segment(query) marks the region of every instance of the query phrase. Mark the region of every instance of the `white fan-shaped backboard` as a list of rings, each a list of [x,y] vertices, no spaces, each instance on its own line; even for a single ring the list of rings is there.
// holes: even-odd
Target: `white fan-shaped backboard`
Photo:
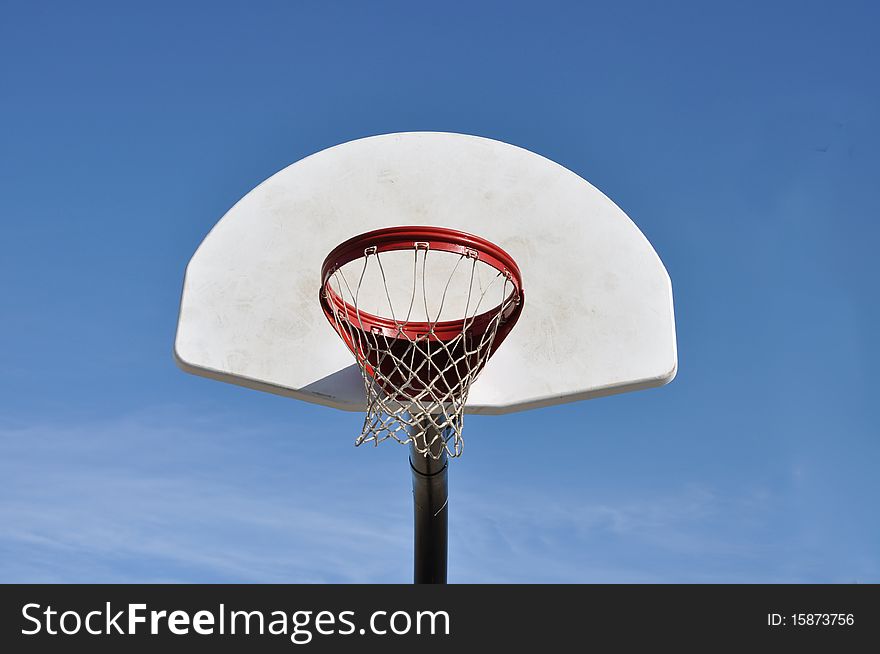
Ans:
[[[347,410],[364,410],[364,387],[353,357],[323,315],[318,302],[321,261],[336,245],[360,233],[395,225],[428,225],[454,228],[484,237],[510,252],[521,268],[526,301],[518,323],[471,388],[467,410],[471,413],[504,413],[662,385],[674,378],[677,364],[671,283],[665,268],[648,241],[623,211],[593,186],[569,170],[532,152],[498,141],[460,134],[422,132],[381,135],[338,145],[308,157],[275,174],[240,200],[213,228],[195,252],[186,271],[174,352],[177,363],[188,372]]]

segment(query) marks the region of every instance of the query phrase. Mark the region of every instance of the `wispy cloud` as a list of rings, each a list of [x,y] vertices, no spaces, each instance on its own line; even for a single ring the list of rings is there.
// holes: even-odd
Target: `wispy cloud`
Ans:
[[[411,571],[411,497],[400,448],[366,452],[352,448],[349,441],[290,437],[291,428],[234,424],[227,416],[207,418],[172,410],[80,425],[40,425],[0,428],[0,581],[55,582],[197,581],[202,582],[407,582]],[[785,542],[764,536],[778,505],[778,498],[756,489],[730,495],[700,484],[673,485],[661,491],[642,488],[608,500],[513,485],[497,479],[457,479],[454,470],[451,506],[450,580],[464,582],[561,582],[796,581],[809,579],[810,560],[775,568],[772,562],[783,559]],[[292,430],[312,434],[313,425],[299,423]]]
[[[345,484],[328,483],[315,474],[305,480],[294,464],[292,479],[283,479],[283,466],[261,460],[244,439],[234,439],[221,424],[157,424],[130,418],[122,421],[62,428],[44,426],[0,431],[0,472],[5,490],[0,498],[0,550],[0,578],[4,581],[293,581],[306,582],[383,580],[397,575],[400,562],[396,553],[406,548],[410,534],[405,519],[409,510],[404,498],[366,512],[346,494]]]
[[[712,557],[742,564],[751,563],[761,554],[761,547],[745,538],[730,538],[730,529],[718,523],[733,518],[741,525],[743,513],[758,509],[755,498],[738,498],[731,503],[705,487],[690,485],[659,495],[646,492],[611,502],[594,502],[583,498],[550,496],[521,489],[508,489],[488,495],[471,493],[457,499],[455,507],[466,504],[468,508],[456,521],[455,540],[470,565],[459,573],[472,581],[621,582],[656,582],[733,580],[729,569],[725,575],[722,565],[714,574],[703,566],[689,567],[687,559]]]

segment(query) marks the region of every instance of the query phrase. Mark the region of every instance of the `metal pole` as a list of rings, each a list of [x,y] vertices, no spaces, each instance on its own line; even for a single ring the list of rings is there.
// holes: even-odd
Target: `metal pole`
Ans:
[[[431,451],[436,455],[441,455],[438,459],[416,452],[416,444],[423,452],[438,432],[427,418],[418,434],[414,434],[410,449],[410,465],[412,472],[414,507],[414,582],[418,584],[445,584],[447,579],[448,509],[448,468],[444,440],[438,437]]]

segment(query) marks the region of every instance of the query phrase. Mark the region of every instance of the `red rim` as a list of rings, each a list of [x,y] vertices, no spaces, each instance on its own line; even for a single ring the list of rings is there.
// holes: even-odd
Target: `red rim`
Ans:
[[[423,338],[444,341],[450,340],[463,331],[466,321],[472,334],[482,334],[488,328],[501,305],[510,304],[503,317],[492,348],[493,352],[510,330],[521,312],[524,301],[521,273],[514,259],[504,250],[486,239],[458,230],[436,227],[403,226],[379,229],[350,238],[332,250],[323,263],[321,273],[322,283],[320,302],[327,319],[336,327],[334,314],[360,331],[379,332],[390,338],[399,338],[402,332],[408,339]],[[393,320],[358,310],[346,301],[330,287],[329,281],[334,272],[346,264],[374,253],[408,250],[416,248],[444,251],[471,257],[489,265],[505,275],[514,287],[510,295],[499,305],[470,319],[466,318],[439,322],[414,322],[400,323]],[[353,346],[345,334],[340,332],[349,347]]]

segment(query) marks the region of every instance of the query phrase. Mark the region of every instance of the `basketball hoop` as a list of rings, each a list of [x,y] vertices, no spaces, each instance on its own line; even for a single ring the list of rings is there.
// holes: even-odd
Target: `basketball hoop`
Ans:
[[[393,439],[430,458],[457,457],[462,453],[463,412],[471,385],[519,318],[524,302],[521,274],[513,258],[498,246],[478,236],[447,228],[410,226],[379,229],[352,238],[337,246],[322,263],[320,302],[325,315],[356,359],[365,385],[367,408],[363,429],[355,444]]]

